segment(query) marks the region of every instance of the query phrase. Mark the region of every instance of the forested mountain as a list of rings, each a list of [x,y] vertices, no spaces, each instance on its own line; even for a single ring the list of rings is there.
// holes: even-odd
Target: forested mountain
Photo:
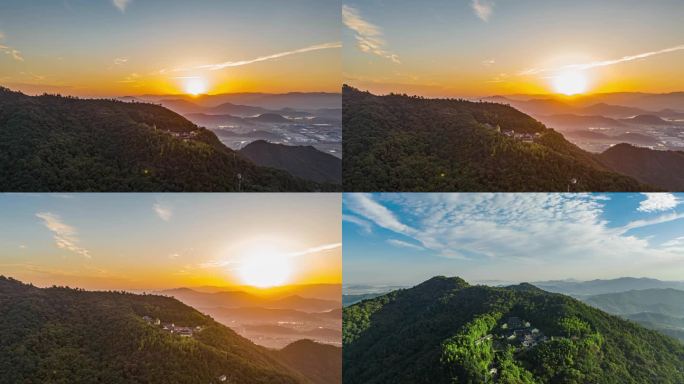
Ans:
[[[258,140],[249,144],[240,150],[239,153],[256,164],[262,166],[275,168],[284,170],[297,177],[319,183],[341,184],[342,172],[342,160],[332,155],[318,150],[312,146],[290,146],[279,144],[275,144],[262,140]]]
[[[308,340],[300,340],[289,345],[281,350],[276,352],[280,359],[297,371],[302,373],[314,383],[327,384],[338,384],[342,382],[342,365],[341,348],[329,345],[321,344]]]
[[[89,100],[47,95],[32,97],[0,87],[0,188],[4,191],[234,191],[306,191],[319,190],[326,187],[294,177],[283,171],[258,166],[223,145],[211,131],[196,126],[181,116],[158,105],[122,102],[111,100]]]
[[[658,189],[640,183],[634,179],[614,172],[600,162],[591,154],[566,141],[562,135],[510,106],[494,103],[447,99],[427,99],[402,95],[377,96],[345,86],[343,92],[344,161],[343,166],[344,189],[348,191],[603,191],[637,191]]]
[[[589,306],[567,296],[545,292],[529,284],[506,287],[471,286],[460,278],[435,277],[410,289],[400,290],[346,307],[343,313],[343,382],[348,383],[540,383],[596,384],[607,383],[684,383],[684,346],[676,340]]]
[[[57,287],[41,289],[0,276],[0,383],[219,383],[311,383],[290,364],[281,361],[276,352],[257,346],[206,316],[174,299],[155,295],[137,295],[120,292],[93,292]]]
[[[618,144],[608,149],[604,152],[598,155],[599,160],[604,164],[617,172],[630,176],[642,182],[657,186],[664,189],[674,191],[684,191],[684,151],[656,151],[645,148],[636,147],[628,144]]]
[[[634,290],[623,292],[597,295],[586,297],[583,301],[602,310],[634,321],[647,327],[678,338],[684,341],[684,290],[667,288],[663,289]]]

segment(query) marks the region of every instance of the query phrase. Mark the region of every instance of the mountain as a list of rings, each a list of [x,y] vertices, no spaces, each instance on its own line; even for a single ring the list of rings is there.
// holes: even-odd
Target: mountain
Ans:
[[[296,295],[274,298],[266,298],[239,291],[226,291],[211,293],[201,292],[186,288],[175,289],[158,292],[159,294],[176,298],[185,303],[197,308],[258,308],[281,309],[293,310],[305,312],[324,312],[341,307],[339,301],[313,298],[307,298]]]
[[[239,153],[256,164],[261,166],[274,168],[283,170],[303,179],[310,180],[319,183],[341,184],[342,172],[342,160],[336,157],[318,150],[312,146],[292,146],[270,143],[264,140],[257,140],[249,144],[240,150]]]
[[[646,148],[637,147],[624,143],[613,146],[597,156],[599,160],[607,167],[617,172],[630,176],[643,183],[656,186],[665,190],[674,191],[680,191],[684,189],[684,151],[657,151]]]
[[[595,383],[684,383],[684,345],[673,339],[587,305],[567,296],[545,292],[528,284],[510,287],[471,286],[459,278],[435,277],[412,288],[397,291],[344,308],[343,321],[343,382],[352,384],[397,383],[565,383],[572,384]]]
[[[664,120],[658,116],[647,114],[643,114],[632,117],[620,120],[628,124],[651,125],[649,126],[658,125],[672,125],[672,123]]]
[[[233,103],[224,103],[217,106],[210,108],[205,109],[206,113],[211,114],[215,114],[220,115],[224,114],[237,116],[242,117],[248,117],[263,114],[269,113],[269,111],[263,108],[259,107],[231,104]]]
[[[218,105],[227,103],[241,105],[252,106],[274,111],[287,108],[303,111],[314,111],[318,109],[329,109],[340,108],[341,102],[341,95],[338,93],[314,92],[293,92],[289,93],[278,94],[258,93],[236,93],[209,95],[190,96],[184,95],[146,95],[138,96],[138,99],[155,102],[163,100],[175,100],[179,99],[183,100],[190,101],[194,104],[204,107],[213,107]]]
[[[656,189],[608,169],[592,155],[564,139],[562,135],[510,106],[494,103],[447,99],[428,99],[398,95],[377,96],[345,86],[343,90],[343,122],[344,130],[343,153],[343,178],[345,191],[594,191],[632,191]]]
[[[684,341],[684,290],[667,288],[661,289],[632,290],[624,292],[604,294],[586,297],[583,301],[602,310],[634,321],[646,327],[677,338]]]
[[[601,116],[585,116],[569,114],[558,114],[560,115],[555,115],[540,117],[539,118],[544,124],[555,129],[564,130],[571,130],[584,129],[596,127],[617,128],[626,126],[625,124],[617,120]]]
[[[635,314],[644,312],[657,313],[679,318],[684,318],[684,290],[668,288],[664,289],[659,289],[631,290],[630,291],[597,295],[586,297],[583,301],[591,305],[610,313],[621,315]]]
[[[636,290],[661,289],[670,288],[684,290],[684,282],[674,281],[664,281],[656,279],[648,278],[620,277],[622,278],[604,280],[600,279],[585,281],[563,280],[533,282],[534,285],[544,290],[579,297],[621,292]]]
[[[313,191],[328,187],[294,177],[282,170],[260,167],[223,145],[211,131],[198,127],[178,114],[157,105],[93,99],[88,100],[48,95],[32,97],[2,88],[0,92],[0,189],[4,191],[111,191],[237,191],[239,187],[243,191]]]
[[[275,113],[265,113],[255,117],[248,119],[251,121],[262,123],[292,123],[292,121],[286,118],[279,114]]]
[[[257,346],[223,325],[172,298],[150,295],[138,295],[121,292],[90,292],[60,287],[42,289],[0,276],[0,383],[222,383],[315,383],[297,371],[296,365],[283,357],[291,355],[289,351],[273,351]],[[326,357],[320,361],[325,368],[330,365]],[[317,370],[318,359],[308,361]]]
[[[366,293],[364,294],[349,294],[343,295],[342,302],[342,303],[344,307],[360,302],[364,300],[370,299],[383,295],[383,293]]]
[[[341,348],[318,343],[305,339],[293,343],[277,352],[278,357],[294,369],[303,374],[314,383],[327,384],[338,384],[342,382],[342,352]]]
[[[230,115],[210,115],[202,113],[189,113],[183,116],[185,117],[196,125],[205,127],[210,128],[217,128],[220,126],[231,125],[250,126],[254,125],[252,121],[238,117]]]

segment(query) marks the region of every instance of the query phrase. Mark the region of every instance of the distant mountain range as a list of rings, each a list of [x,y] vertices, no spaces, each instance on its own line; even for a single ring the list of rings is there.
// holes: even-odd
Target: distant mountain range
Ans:
[[[320,109],[339,109],[341,102],[341,95],[338,93],[314,92],[293,92],[281,94],[255,93],[237,93],[210,95],[200,95],[196,96],[182,95],[145,95],[130,97],[125,97],[126,100],[141,100],[149,102],[158,102],[162,100],[185,100],[201,106],[217,106],[226,103],[259,107],[268,110],[274,110],[291,109],[309,111]]]
[[[471,286],[460,278],[435,277],[412,288],[395,291],[345,308],[343,314],[343,383],[486,383],[493,382],[526,384],[541,383],[684,383],[684,345],[669,337],[606,313],[567,296],[546,292],[529,284],[505,287]]]
[[[110,100],[87,100],[49,95],[32,97],[0,88],[0,188],[4,191],[224,191],[300,191],[335,190],[340,187],[321,185],[292,176],[284,171],[259,166],[223,145],[211,131],[198,127],[177,114],[157,105],[119,102]]]
[[[140,295],[118,292],[89,292],[81,290],[57,287],[41,289],[0,276],[0,383],[36,382],[63,383],[101,382],[106,383],[274,383],[311,384],[340,383],[340,370],[333,370],[338,366],[341,352],[339,348],[301,340],[277,352],[256,345],[208,317],[174,299],[155,295]]]
[[[684,341],[684,282],[674,281],[664,281],[646,278],[621,278],[612,280],[572,281],[560,281],[538,282],[533,285],[549,291],[558,292],[574,296],[588,304],[610,313],[636,322],[648,328],[653,329]]]
[[[600,158],[575,146],[558,133],[527,115],[509,106],[496,103],[446,99],[429,99],[397,95],[377,96],[345,86],[343,90],[344,159],[343,176],[345,191],[548,191],[644,191],[666,189],[660,185],[651,186],[642,181],[619,173],[602,162]]]
[[[684,290],[684,281],[665,281],[649,278],[622,277],[622,278],[604,280],[600,279],[587,281],[559,280],[555,281],[549,281],[531,282],[536,286],[544,290],[578,297],[622,292],[636,290],[659,289],[665,289],[670,288],[675,289]]]
[[[300,178],[313,181],[319,183],[328,183],[341,185],[342,181],[342,160],[336,157],[318,150],[311,146],[288,146],[280,144],[275,144],[262,140],[257,140],[249,144],[240,150],[239,153],[256,164],[262,166],[285,170],[291,174]]]

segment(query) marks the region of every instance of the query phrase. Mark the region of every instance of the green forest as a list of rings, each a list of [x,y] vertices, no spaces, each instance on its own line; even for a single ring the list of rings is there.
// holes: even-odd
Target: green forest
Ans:
[[[159,105],[47,95],[32,97],[0,87],[0,188],[4,191],[58,191],[62,192],[105,191],[111,192],[138,191],[314,191],[338,190],[339,186],[311,182],[295,177],[284,171],[259,166],[223,145],[211,131],[196,126],[181,116]]]
[[[528,284],[506,287],[472,286],[460,278],[435,277],[412,288],[399,290],[346,307],[343,313],[343,382],[348,383],[472,383],[540,384],[553,383],[580,384],[607,384],[684,383],[684,344],[672,338],[596,309],[568,296],[546,292]]]
[[[265,384],[324,383],[337,381],[319,381],[320,377],[334,377],[335,372],[321,372],[335,363],[335,356],[339,358],[340,349],[311,342],[299,342],[280,351],[274,351],[258,346],[210,318],[170,297],[120,292],[92,292],[64,287],[38,288],[0,275],[0,383],[51,383],[55,384],[68,383],[257,383]],[[181,326],[201,329],[189,338],[170,333],[146,321],[146,317]],[[312,355],[320,358],[311,360]]]
[[[586,152],[564,139],[562,135],[523,113],[507,105],[487,102],[473,102],[457,99],[430,99],[393,94],[379,97],[345,85],[343,92],[343,178],[345,191],[497,191],[501,192],[538,191],[637,191],[658,189],[613,171],[603,164],[596,156]]]

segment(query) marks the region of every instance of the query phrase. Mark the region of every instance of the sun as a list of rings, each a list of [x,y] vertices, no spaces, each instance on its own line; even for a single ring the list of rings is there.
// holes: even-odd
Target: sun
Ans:
[[[245,284],[261,288],[266,288],[284,285],[288,280],[292,272],[292,267],[290,259],[287,254],[278,251],[275,246],[263,245],[254,245],[248,249],[244,250],[238,271],[238,275]]]
[[[552,78],[552,83],[554,90],[558,93],[570,96],[587,92],[588,84],[587,77],[583,73],[576,71],[562,73]]]
[[[208,88],[207,83],[205,80],[199,77],[192,77],[185,79],[184,89],[187,94],[195,96],[206,93]]]

